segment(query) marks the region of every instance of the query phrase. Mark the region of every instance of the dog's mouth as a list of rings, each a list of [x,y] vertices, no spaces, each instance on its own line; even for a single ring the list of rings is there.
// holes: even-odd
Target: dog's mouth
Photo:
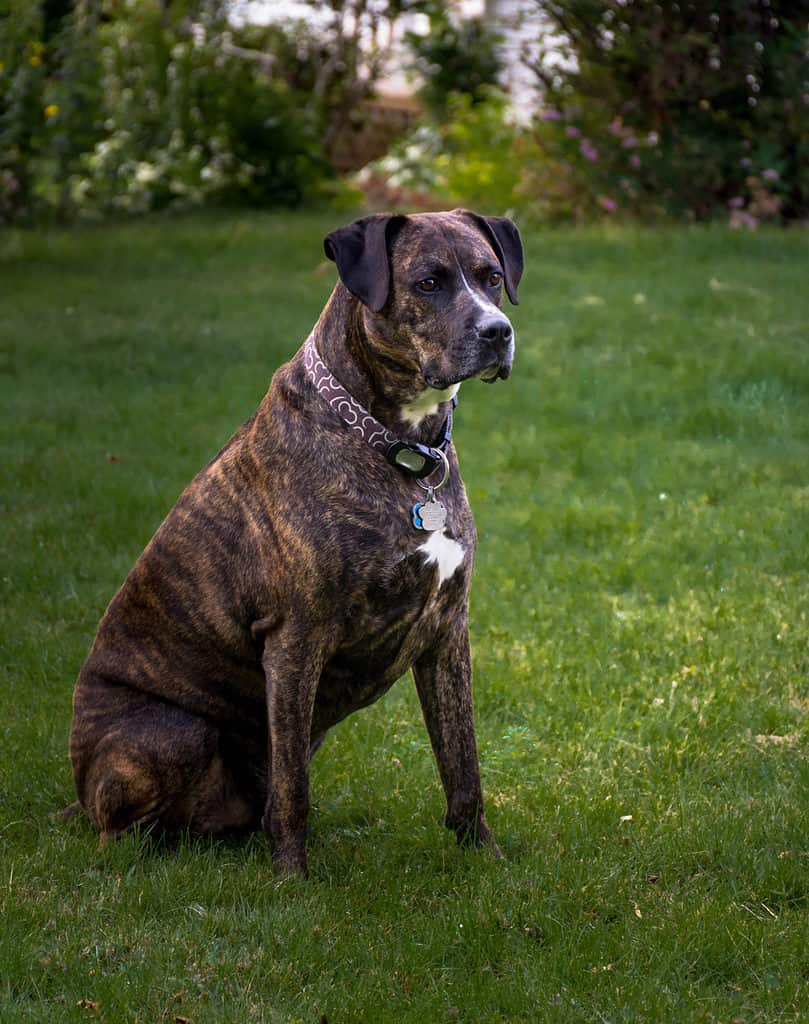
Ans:
[[[482,369],[452,379],[426,374],[423,379],[430,389],[438,391],[445,391],[450,388],[472,378],[476,378],[486,383],[493,383],[499,379],[505,380],[510,376],[511,370],[510,362],[502,364],[497,362],[489,365]]]
[[[511,373],[511,363],[493,363],[478,374],[478,379],[486,383],[493,383],[499,379],[507,379]]]

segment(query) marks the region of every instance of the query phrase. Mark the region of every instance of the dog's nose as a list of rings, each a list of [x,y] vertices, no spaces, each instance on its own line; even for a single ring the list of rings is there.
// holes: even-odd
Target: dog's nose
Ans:
[[[512,327],[509,321],[503,317],[490,319],[484,322],[478,327],[478,337],[482,340],[496,347],[508,344],[512,338]]]

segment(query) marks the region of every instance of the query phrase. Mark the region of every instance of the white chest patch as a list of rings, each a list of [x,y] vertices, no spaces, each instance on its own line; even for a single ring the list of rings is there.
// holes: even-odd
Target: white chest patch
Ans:
[[[451,400],[457,393],[460,383],[452,385],[446,389],[441,391],[429,388],[425,389],[411,402],[401,407],[400,413],[404,420],[414,426],[418,425],[424,418],[437,412],[439,403]]]
[[[427,541],[416,549],[425,555],[427,563],[436,563],[439,571],[439,586],[453,575],[463,562],[465,554],[465,549],[459,542],[446,536],[442,531],[430,532]]]

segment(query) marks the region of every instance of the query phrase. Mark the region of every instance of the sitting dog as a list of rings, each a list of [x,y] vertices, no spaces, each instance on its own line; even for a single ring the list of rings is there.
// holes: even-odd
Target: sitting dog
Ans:
[[[323,243],[341,278],[306,343],[274,376],[267,395],[254,415],[184,491],[112,600],[75,687],[70,755],[80,805],[105,839],[137,824],[210,833],[264,827],[277,872],[305,874],[310,759],[332,726],[377,699],[411,668],[447,801],[446,824],[464,841],[497,849],[484,819],[473,719],[467,608],[476,534],[451,439],[452,413],[460,382],[475,377],[491,382],[510,375],[514,349],[512,326],[501,310],[502,287],[515,304],[524,260],[518,231],[510,220],[458,210],[443,213],[368,216],[335,231]]]

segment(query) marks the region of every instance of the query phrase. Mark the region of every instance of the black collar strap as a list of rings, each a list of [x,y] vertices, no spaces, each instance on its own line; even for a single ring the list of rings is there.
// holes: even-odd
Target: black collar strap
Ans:
[[[453,418],[452,411],[457,404],[457,397],[453,398],[450,410],[442,429],[439,443],[433,447],[400,440],[365,410],[329,371],[317,350],[312,335],[305,342],[303,351],[305,367],[312,382],[320,394],[347,425],[358,433],[373,448],[383,454],[389,463],[409,475],[421,479],[428,477],[443,463],[442,453],[447,452],[451,439]]]

